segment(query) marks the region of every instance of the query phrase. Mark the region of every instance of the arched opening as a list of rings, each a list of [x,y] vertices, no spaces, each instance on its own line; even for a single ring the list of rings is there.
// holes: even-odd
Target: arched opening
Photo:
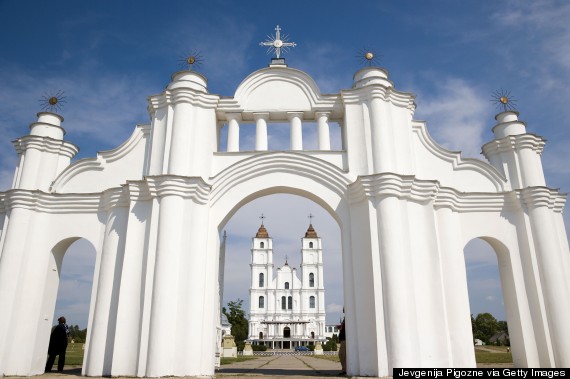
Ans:
[[[511,266],[507,248],[496,239],[482,237],[470,240],[464,248],[464,253],[466,265],[467,283],[476,361],[482,363],[491,359],[500,363],[512,363],[511,340],[507,319],[506,300],[513,295],[507,289],[512,287]],[[511,313],[518,313],[517,309],[512,309]]]
[[[84,349],[87,332],[96,255],[94,246],[87,239],[73,237],[61,241],[54,246],[50,255],[51,262],[46,282],[44,302],[49,313],[53,315],[52,328],[56,325],[59,317],[64,316],[70,331],[70,338],[65,359],[66,365],[82,365]],[[54,368],[59,364],[57,357]],[[45,331],[48,336],[51,331]]]
[[[270,291],[277,276],[277,269],[283,267],[287,260],[289,268],[297,272],[299,283],[289,280],[281,282],[282,289],[289,291],[271,295],[267,292],[263,294],[266,300],[264,309],[259,308],[253,312],[261,312],[277,311],[278,319],[274,324],[267,322],[260,323],[247,333],[254,345],[262,343],[259,336],[263,335],[264,344],[270,349],[289,349],[293,347],[309,345],[309,340],[325,340],[324,332],[326,325],[336,325],[342,317],[342,311],[344,302],[343,287],[341,235],[338,223],[329,212],[311,200],[303,197],[280,193],[255,198],[240,207],[220,230],[220,234],[227,233],[224,251],[225,261],[224,266],[233,268],[224,272],[223,295],[222,306],[239,298],[244,300],[243,307],[245,314],[251,314],[250,310],[251,256],[252,240],[261,225],[260,215],[264,215],[263,223],[273,243],[264,245],[273,253],[274,273],[265,272],[265,286],[262,291]],[[295,295],[304,279],[301,273],[302,260],[300,238],[304,237],[308,227],[311,222],[322,241],[324,282],[325,293],[323,306],[326,312],[326,318],[320,334],[308,331],[309,321],[298,320],[290,316],[301,309],[312,314],[317,312],[316,292],[314,298],[315,307],[309,310],[308,298]],[[319,286],[319,277],[312,272],[314,292]],[[294,321],[292,325],[285,329],[283,323]],[[305,278],[310,277],[305,270]],[[268,321],[274,317],[267,317]],[[250,320],[249,327],[253,326]],[[255,341],[256,336],[260,341]],[[313,218],[309,219],[311,213]]]

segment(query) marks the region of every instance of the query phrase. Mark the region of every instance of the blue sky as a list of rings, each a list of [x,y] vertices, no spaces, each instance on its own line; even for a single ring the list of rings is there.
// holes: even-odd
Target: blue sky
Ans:
[[[61,113],[65,118],[66,139],[82,148],[77,158],[93,157],[96,152],[116,147],[130,135],[135,125],[150,122],[146,108],[147,96],[163,91],[172,73],[180,70],[179,61],[189,51],[200,50],[205,60],[197,70],[208,77],[209,92],[231,97],[239,83],[253,71],[267,66],[270,58],[259,44],[278,25],[298,46],[285,55],[289,66],[306,71],[315,79],[323,93],[334,93],[351,86],[353,74],[361,67],[356,53],[366,47],[382,55],[379,65],[387,69],[397,89],[417,94],[416,119],[427,120],[429,133],[445,148],[463,151],[465,156],[484,158],[479,154],[481,145],[490,140],[497,108],[490,100],[495,90],[508,89],[516,99],[520,118],[527,123],[527,130],[548,139],[543,158],[548,186],[570,191],[570,135],[568,127],[570,112],[570,4],[563,1],[325,1],[320,2],[298,1],[276,2],[256,1],[58,1],[0,1],[0,158],[0,188],[9,189],[17,158],[10,141],[27,133],[29,124],[35,120],[42,96],[64,90],[67,103]],[[248,297],[250,239],[259,225],[258,215],[264,211],[269,232],[275,238],[276,260],[287,255],[291,264],[298,264],[299,243],[308,223],[308,212],[315,214],[314,224],[325,245],[325,280],[330,323],[339,319],[342,302],[342,281],[337,224],[322,209],[306,200],[278,197],[260,199],[242,208],[228,224],[228,261],[236,269],[226,273],[226,300]],[[92,248],[80,243],[67,255],[56,314],[66,314],[70,323],[86,326],[94,255]],[[477,241],[467,251],[472,313],[490,312],[500,319],[505,319],[494,253]]]

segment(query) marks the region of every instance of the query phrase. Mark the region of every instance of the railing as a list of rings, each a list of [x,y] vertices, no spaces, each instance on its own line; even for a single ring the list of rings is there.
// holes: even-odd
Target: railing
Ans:
[[[315,355],[313,351],[294,351],[280,350],[277,350],[273,351],[253,351],[253,355],[256,356],[267,356],[288,355]],[[323,351],[323,355],[338,355],[338,351]],[[243,351],[238,351],[238,356],[243,355]]]

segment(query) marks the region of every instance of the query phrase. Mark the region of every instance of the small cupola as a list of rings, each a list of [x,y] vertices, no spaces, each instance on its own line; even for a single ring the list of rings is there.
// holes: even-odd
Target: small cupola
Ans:
[[[257,238],[269,238],[268,232],[267,231],[263,223],[262,223],[257,232],[255,236]]]
[[[311,223],[308,228],[305,234],[305,238],[318,238],[317,234],[312,225],[312,223]]]

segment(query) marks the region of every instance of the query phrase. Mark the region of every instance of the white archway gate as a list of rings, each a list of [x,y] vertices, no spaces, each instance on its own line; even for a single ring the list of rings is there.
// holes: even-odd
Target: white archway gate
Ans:
[[[345,306],[347,315],[348,375],[388,376],[394,367],[475,367],[463,249],[468,240],[479,237],[488,241],[498,254],[515,365],[519,367],[570,367],[570,325],[566,322],[570,309],[570,256],[562,216],[565,195],[546,186],[540,156],[545,141],[527,131],[515,112],[500,113],[494,130],[495,138],[482,147],[489,163],[461,157],[438,146],[427,133],[424,123],[413,120],[414,95],[396,90],[383,69],[371,67],[356,72],[353,88],[324,96],[309,75],[279,63],[251,74],[240,85],[232,98],[208,94],[205,78],[193,71],[177,72],[164,92],[149,98],[150,125],[138,125],[130,138],[118,148],[69,164],[78,148],[63,139],[62,116],[42,112],[29,134],[13,142],[20,157],[12,189],[0,193],[0,303],[5,311],[0,314],[0,373],[7,375],[35,375],[43,372],[54,304],[49,286],[55,251],[74,238],[85,237],[96,247],[97,257],[83,373],[90,376],[213,376],[219,314],[220,230],[240,206],[258,197],[274,193],[290,193],[313,199],[333,216],[341,230]],[[272,152],[267,135],[273,123],[290,124],[290,149]],[[240,151],[240,134],[247,126],[255,129],[255,151]],[[342,150],[330,150],[330,125],[333,121],[341,126]],[[318,150],[302,149],[308,135],[316,135]],[[220,147],[220,136],[227,124],[227,147]],[[317,127],[316,134],[306,128],[309,123]]]

